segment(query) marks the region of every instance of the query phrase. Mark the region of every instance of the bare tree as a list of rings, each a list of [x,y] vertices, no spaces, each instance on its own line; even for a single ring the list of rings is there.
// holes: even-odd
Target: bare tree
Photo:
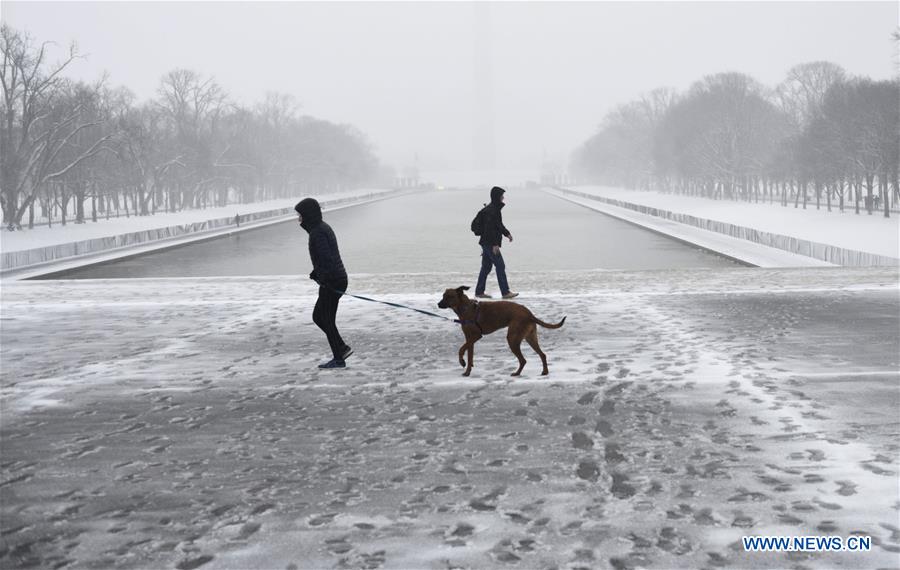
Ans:
[[[759,183],[775,160],[775,151],[788,134],[784,128],[785,119],[766,98],[764,87],[748,76],[736,73],[725,73],[709,76],[694,84],[687,94],[672,105],[656,131],[655,156],[659,175],[673,175],[681,180],[682,187],[712,197],[736,198],[748,200],[758,197]]]
[[[3,24],[0,30],[0,82],[2,86],[2,101],[0,129],[0,146],[2,150],[2,166],[0,196],[5,224],[10,229],[21,229],[21,217],[31,207],[42,185],[63,175],[83,161],[95,155],[109,137],[99,137],[76,154],[69,155],[64,162],[58,161],[75,139],[99,124],[85,111],[91,97],[73,97],[67,91],[68,82],[59,75],[79,56],[74,43],[62,61],[52,64],[48,63],[48,42],[37,47],[29,36]],[[90,88],[95,91],[101,87],[99,83]]]
[[[655,132],[659,123],[674,100],[674,92],[668,89],[657,89],[632,102],[617,107],[607,114],[597,131],[575,154],[573,167],[579,177],[584,177],[611,184],[620,184],[626,187],[648,189],[653,185],[655,169],[653,147]]]
[[[49,224],[59,210],[64,221],[73,202],[76,223],[86,220],[85,206],[90,199],[92,220],[98,213],[124,210],[125,215],[150,215],[159,207],[169,210],[227,204],[236,195],[241,202],[294,195],[300,188],[325,192],[359,184],[376,175],[379,166],[364,135],[352,127],[297,115],[298,104],[290,95],[269,93],[262,103],[242,109],[229,103],[226,94],[213,78],[178,68],[162,77],[156,100],[136,106],[133,95],[125,89],[107,89],[105,78],[91,85],[64,79],[60,74],[81,56],[73,44],[60,62],[49,63],[50,43],[36,45],[30,37],[3,24],[0,45],[2,49],[0,127],[0,191],[4,224],[17,230],[26,211],[33,227],[36,203]]]
[[[846,79],[846,72],[839,65],[825,61],[815,61],[794,66],[789,70],[786,78],[775,90],[775,98],[779,105],[793,120],[795,125],[801,129],[807,126],[820,114],[826,93],[831,86]]]
[[[145,105],[140,107],[127,109],[119,118],[119,124],[123,134],[118,153],[129,170],[131,185],[136,191],[138,214],[143,215],[150,215],[149,203],[154,194],[162,190],[166,176],[173,168],[184,168],[183,156],[175,146],[173,137],[168,136],[164,115],[155,105]]]
[[[771,91],[750,77],[737,73],[723,73],[704,77],[682,95],[660,90],[608,113],[597,132],[573,154],[573,167],[579,174],[597,181],[635,187],[634,176],[647,163],[646,148],[650,146],[655,184],[673,191],[719,198],[773,201],[777,193],[784,207],[792,194],[795,206],[807,206],[810,183],[815,193],[816,206],[831,209],[835,197],[842,212],[847,190],[854,194],[857,214],[863,187],[866,191],[865,205],[870,214],[880,205],[886,217],[900,199],[900,80],[874,82],[868,79],[848,79],[843,69],[832,63],[818,61],[795,66],[777,88]],[[893,36],[900,46],[900,31]]]
[[[223,180],[221,174],[215,172],[216,157],[225,149],[217,149],[220,121],[227,108],[227,96],[213,78],[205,78],[192,70],[176,69],[163,76],[159,90],[159,97],[155,104],[169,122],[169,126],[174,132],[174,142],[184,168],[180,173],[176,187],[180,195],[177,200],[181,206],[198,206],[206,203],[205,191],[208,184]]]

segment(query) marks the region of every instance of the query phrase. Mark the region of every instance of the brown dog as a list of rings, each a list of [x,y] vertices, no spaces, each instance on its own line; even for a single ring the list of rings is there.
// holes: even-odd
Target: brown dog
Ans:
[[[441,300],[438,304],[438,308],[451,308],[459,317],[466,340],[459,351],[459,363],[466,368],[462,376],[469,376],[473,365],[474,343],[486,335],[508,326],[507,340],[511,350],[518,360],[520,366],[511,376],[519,376],[526,362],[520,348],[523,338],[541,358],[543,366],[542,375],[548,375],[547,358],[538,343],[536,324],[553,329],[561,327],[565,321],[565,317],[557,324],[548,324],[536,318],[529,309],[519,304],[507,301],[481,302],[469,299],[464,292],[470,287],[463,286],[453,289],[446,289]],[[468,350],[468,362],[464,361],[463,354]]]

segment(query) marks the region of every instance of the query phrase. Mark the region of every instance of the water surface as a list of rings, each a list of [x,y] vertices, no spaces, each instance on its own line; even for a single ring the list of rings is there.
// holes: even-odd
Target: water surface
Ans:
[[[511,277],[517,271],[620,269],[710,268],[737,265],[730,260],[535,190],[509,190],[503,218],[515,241],[504,240],[502,251]],[[488,199],[489,191],[458,190],[422,192],[325,213],[324,217],[336,233],[345,266],[350,273],[409,273],[455,271],[479,271],[481,250],[469,228],[472,217]],[[294,220],[217,239],[67,272],[54,278],[168,277],[307,274],[311,269],[307,246],[307,235]]]

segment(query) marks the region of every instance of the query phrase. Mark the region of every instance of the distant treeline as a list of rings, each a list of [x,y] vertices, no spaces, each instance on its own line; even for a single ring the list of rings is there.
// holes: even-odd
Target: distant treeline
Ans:
[[[189,70],[175,69],[161,79],[156,98],[139,104],[129,89],[108,87],[106,77],[92,84],[62,78],[63,71],[80,56],[73,43],[62,60],[51,64],[48,43],[38,44],[28,34],[3,24],[0,41],[2,93],[0,131],[0,189],[4,228],[32,227],[36,218],[65,223],[69,211],[78,222],[117,215],[148,215],[158,211],[171,211],[296,196],[304,193],[338,191],[372,181],[376,176],[391,178],[379,164],[364,136],[354,128],[298,114],[291,96],[269,93],[262,102],[248,108],[233,103],[214,79]]]
[[[602,184],[737,200],[779,200],[781,204],[807,207],[808,201],[815,200],[816,208],[851,207],[857,212],[882,210],[885,217],[900,205],[898,165],[900,158],[900,80],[884,81],[849,77],[842,68],[830,62],[811,62],[793,67],[780,85],[770,90],[749,76],[737,73],[725,73],[704,77],[683,94],[660,88],[607,114],[600,127],[573,155],[573,169],[578,177]]]

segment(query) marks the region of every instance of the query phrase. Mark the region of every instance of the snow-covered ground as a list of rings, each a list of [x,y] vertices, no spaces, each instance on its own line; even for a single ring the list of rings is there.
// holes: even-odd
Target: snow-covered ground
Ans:
[[[351,298],[342,299],[337,324],[355,351],[344,371],[320,371],[314,366],[326,357],[326,342],[311,320],[315,284],[295,276],[4,282],[0,323],[0,439],[0,567],[237,568],[385,568],[524,567],[682,568],[893,567],[900,553],[897,432],[900,308],[897,268],[829,268],[782,270],[739,268],[715,270],[515,272],[519,300],[545,321],[568,317],[561,330],[539,330],[540,343],[549,358],[550,377],[540,377],[538,358],[526,346],[523,377],[510,379],[515,362],[502,331],[478,341],[473,376],[463,379],[455,356],[463,339],[457,325],[443,319]],[[473,282],[471,273],[351,274],[350,291],[451,316],[435,306],[443,289]],[[741,536],[870,535],[872,552],[745,553]]]
[[[880,211],[870,216],[863,211],[859,216],[855,214],[851,204],[845,204],[845,212],[841,214],[836,204],[832,204],[832,212],[826,211],[823,200],[822,210],[816,210],[814,203],[808,204],[806,211],[801,206],[795,209],[793,203],[786,207],[776,204],[739,202],[661,193],[654,191],[638,191],[599,186],[571,186],[573,190],[590,193],[603,197],[753,228],[768,232],[894,258],[900,258],[900,216],[893,212],[891,218],[884,218]]]
[[[509,378],[515,362],[502,331],[478,341],[472,377],[462,379],[455,355],[463,337],[456,325],[442,319],[350,298],[342,300],[337,323],[355,351],[344,371],[317,371],[327,351],[322,333],[309,321],[316,290],[309,281],[290,277],[14,282],[3,287],[0,498],[0,563],[3,567],[232,568],[774,568],[871,568],[896,566],[900,544],[897,440],[898,376],[898,282],[893,268],[780,269],[548,272],[516,275],[522,302],[547,321],[568,317],[562,329],[538,331],[551,376],[539,377],[539,361],[526,346],[524,376]],[[351,275],[352,290],[434,312],[443,289],[471,281],[471,274]],[[747,553],[740,547],[741,536],[857,535],[873,537],[871,552]]]
[[[628,202],[619,201],[623,206],[615,205],[586,196],[582,193],[574,194],[572,192],[555,189],[545,189],[547,193],[565,200],[628,222],[651,231],[665,235],[675,240],[694,245],[751,266],[768,268],[787,267],[822,267],[839,265],[812,257],[761,244],[748,240],[705,229],[659,216],[637,211],[623,205]]]
[[[75,224],[70,220],[65,227],[55,222],[52,227],[38,226],[32,229],[11,232],[4,230],[0,231],[0,252],[19,251],[98,238],[118,235],[145,230],[168,227],[198,222],[287,208],[292,208],[299,201],[300,197],[243,204],[234,204],[223,207],[208,208],[200,210],[193,209],[176,212],[159,212],[151,216],[136,216],[105,219],[101,217],[95,222],[89,220],[82,224]],[[391,192],[384,189],[360,189],[351,191],[311,196],[321,200],[337,200],[370,194],[376,192]]]

